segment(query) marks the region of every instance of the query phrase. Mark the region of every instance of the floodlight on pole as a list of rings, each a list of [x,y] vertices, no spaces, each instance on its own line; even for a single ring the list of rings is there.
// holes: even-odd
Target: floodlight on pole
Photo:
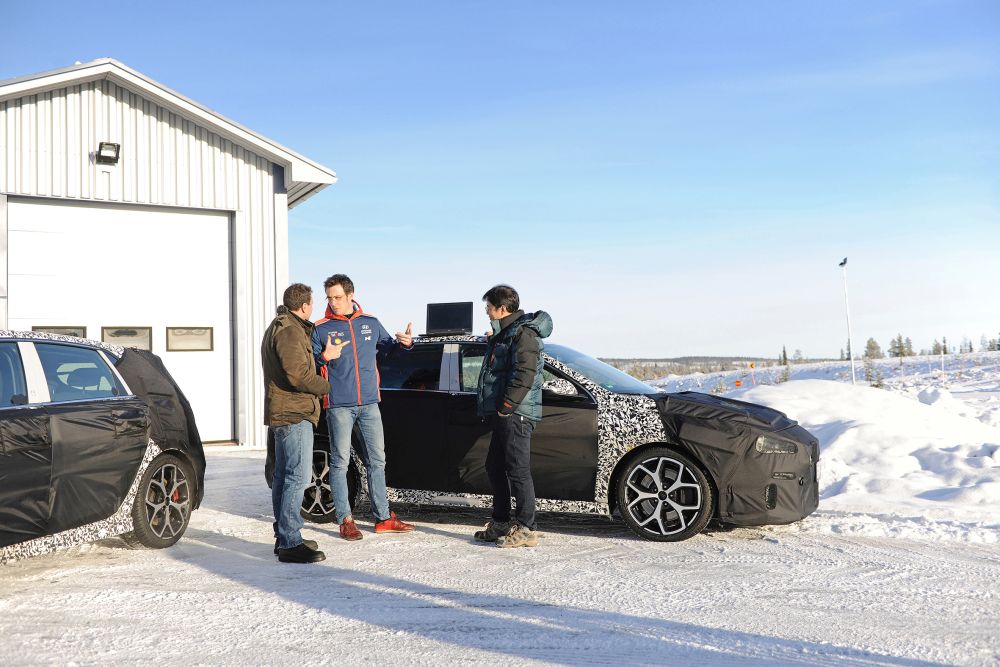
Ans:
[[[856,386],[856,376],[853,353],[854,347],[852,337],[850,314],[849,305],[846,268],[847,262],[847,256],[838,264],[843,270],[845,297],[845,304],[847,317],[848,333],[848,353],[851,370],[852,384]]]

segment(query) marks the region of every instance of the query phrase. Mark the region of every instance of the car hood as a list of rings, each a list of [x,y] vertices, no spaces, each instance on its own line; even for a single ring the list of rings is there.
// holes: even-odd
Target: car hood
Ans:
[[[782,412],[760,405],[698,392],[663,393],[653,397],[663,417],[688,417],[711,422],[723,422],[734,423],[754,428],[763,431],[773,432],[785,430],[796,425],[796,421],[789,418]]]

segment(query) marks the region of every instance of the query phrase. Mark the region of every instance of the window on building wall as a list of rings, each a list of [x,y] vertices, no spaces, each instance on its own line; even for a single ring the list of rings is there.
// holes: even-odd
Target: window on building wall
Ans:
[[[212,351],[214,348],[213,327],[166,327],[166,343],[167,351]]]
[[[118,327],[102,327],[102,341],[109,344],[127,347],[133,347],[144,350],[152,351],[152,327],[116,326]]]
[[[33,326],[31,331],[46,333],[64,335],[82,338],[86,338],[87,326]]]

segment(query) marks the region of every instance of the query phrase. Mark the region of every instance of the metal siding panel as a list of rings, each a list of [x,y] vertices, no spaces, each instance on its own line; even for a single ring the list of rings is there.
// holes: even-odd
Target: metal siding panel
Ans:
[[[34,177],[35,181],[35,192],[44,195],[50,194],[49,161],[51,131],[49,123],[50,94],[46,92],[39,95],[36,103],[34,147],[36,157]]]
[[[234,210],[233,253],[235,287],[234,338],[237,345],[234,364],[241,395],[238,431],[245,444],[264,446],[263,430],[257,422],[263,406],[263,387],[259,372],[259,341],[272,314],[272,307],[287,278],[287,264],[277,263],[277,253],[287,253],[287,229],[276,229],[287,214],[274,208],[282,204],[275,195],[275,166],[267,159],[120,86],[98,81],[56,90],[39,98],[27,97],[0,103],[0,191],[85,199],[109,198],[132,203],[202,206]],[[122,145],[121,163],[110,169],[98,168],[91,157],[99,141],[114,141]]]
[[[7,190],[6,182],[7,176],[7,156],[9,152],[6,135],[7,127],[7,102],[0,102],[0,193]]]
[[[66,115],[66,142],[68,154],[66,197],[76,198],[80,196],[82,178],[80,149],[79,151],[82,118],[81,113],[82,106],[81,90],[79,86],[73,86],[67,94]]]
[[[64,196],[64,177],[66,161],[64,147],[64,137],[63,124],[65,95],[63,89],[51,92],[51,117],[50,121],[51,155],[50,173],[51,177],[51,195],[58,197]]]

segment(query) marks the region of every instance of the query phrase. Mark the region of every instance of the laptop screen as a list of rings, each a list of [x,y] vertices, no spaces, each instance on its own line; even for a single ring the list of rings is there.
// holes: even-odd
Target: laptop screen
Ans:
[[[471,334],[473,321],[473,302],[457,302],[453,303],[447,303],[427,304],[427,335],[438,335]]]

